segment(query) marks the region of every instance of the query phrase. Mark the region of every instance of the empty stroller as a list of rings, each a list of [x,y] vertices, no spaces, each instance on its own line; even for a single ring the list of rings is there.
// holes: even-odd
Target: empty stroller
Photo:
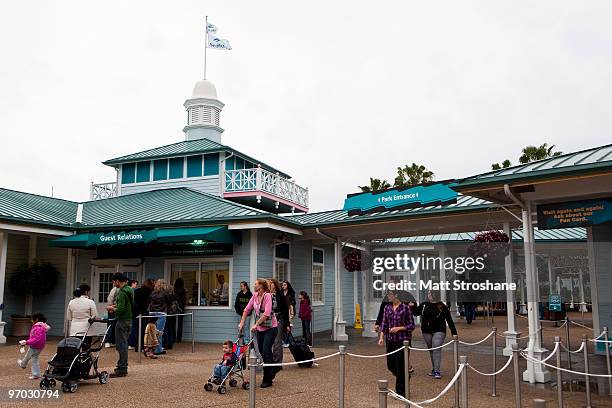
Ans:
[[[57,351],[49,362],[40,384],[40,389],[50,389],[56,387],[56,381],[62,382],[62,391],[66,393],[72,393],[76,392],[80,380],[97,379],[102,384],[107,384],[110,375],[105,371],[98,372],[98,360],[110,327],[110,320],[90,319],[87,332],[74,336],[64,338],[58,344]],[[106,323],[107,326],[103,333],[93,334],[89,333],[94,323]]]
[[[226,394],[227,390],[225,383],[228,382],[230,387],[237,387],[238,383],[237,377],[241,379],[243,389],[248,390],[250,385],[248,380],[245,380],[244,370],[247,368],[247,359],[252,340],[247,343],[244,342],[244,336],[241,332],[238,339],[232,343],[231,353],[233,353],[232,364],[226,374],[221,378],[209,377],[203,388],[207,391],[212,391],[215,384],[218,385],[217,390],[219,394]]]

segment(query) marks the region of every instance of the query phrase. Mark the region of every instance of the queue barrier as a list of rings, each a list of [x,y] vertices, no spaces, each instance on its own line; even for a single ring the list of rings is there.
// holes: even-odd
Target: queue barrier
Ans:
[[[151,316],[139,314],[137,317],[138,321],[138,343],[137,347],[138,357],[138,363],[142,363],[142,352],[143,350],[142,345],[143,337],[142,324],[142,320],[147,318],[151,319],[159,316]],[[170,317],[185,316],[191,316],[190,322],[191,324],[191,333],[192,353],[195,353],[195,335],[194,312],[188,313],[166,314],[165,316],[166,318]]]

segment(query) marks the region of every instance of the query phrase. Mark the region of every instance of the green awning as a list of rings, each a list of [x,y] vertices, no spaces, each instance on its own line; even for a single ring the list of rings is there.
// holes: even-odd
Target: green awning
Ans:
[[[144,244],[153,243],[184,243],[196,241],[223,243],[229,244],[240,243],[239,237],[231,233],[226,226],[211,227],[174,228],[164,229],[141,230],[129,231],[109,231],[79,234],[66,237],[57,238],[50,241],[51,246],[71,248],[92,248],[104,245]]]

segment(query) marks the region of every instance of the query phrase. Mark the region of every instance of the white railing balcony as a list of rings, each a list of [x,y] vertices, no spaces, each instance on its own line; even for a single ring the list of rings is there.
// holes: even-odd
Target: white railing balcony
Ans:
[[[115,197],[118,195],[117,182],[111,182],[94,184],[92,181],[90,192],[90,200],[98,200]]]
[[[237,197],[241,196],[252,195],[256,197],[258,203],[261,202],[262,196],[270,199],[276,202],[277,209],[280,203],[281,204],[291,207],[291,210],[308,211],[308,189],[298,185],[293,181],[286,178],[276,173],[273,173],[260,167],[255,168],[235,170],[226,170],[225,175],[224,196],[229,197]]]

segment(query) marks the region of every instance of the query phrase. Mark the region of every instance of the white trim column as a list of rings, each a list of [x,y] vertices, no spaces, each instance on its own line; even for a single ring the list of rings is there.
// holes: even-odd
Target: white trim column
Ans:
[[[29,235],[28,258],[28,265],[32,265],[36,260],[37,248],[37,235]],[[27,294],[25,297],[24,316],[28,316],[32,315],[33,303],[33,296]]]
[[[0,231],[0,344],[6,344],[6,338],[4,335],[4,328],[7,323],[2,320],[3,315],[4,301],[4,293],[6,273],[6,269],[8,246],[8,233]]]
[[[506,291],[507,305],[507,331],[503,332],[506,337],[506,345],[503,351],[503,356],[508,356],[512,355],[512,344],[518,344],[517,339],[518,335],[516,331],[515,316],[516,307],[515,304],[515,291],[508,290]],[[503,226],[504,233],[510,238],[509,244],[510,246],[508,255],[505,258],[505,281],[509,284],[513,283],[513,270],[514,272],[513,257],[512,232],[509,223],[505,222]]]
[[[598,283],[595,259],[596,254],[595,251],[595,245],[593,235],[593,228],[590,226],[586,228],[587,232],[587,249],[588,259],[589,275],[591,291],[592,314],[593,330],[593,336],[596,337],[601,333],[601,328],[599,314],[599,297],[597,289]],[[574,308],[573,287],[573,278],[571,275],[570,278],[571,291],[572,295],[570,308]]]
[[[258,229],[250,229],[250,252],[249,281],[250,279],[249,285],[253,285],[257,277],[257,265],[258,259],[257,255],[258,249]]]
[[[584,284],[583,281],[583,272],[581,267],[579,270],[579,286],[580,304],[579,311],[584,313],[588,312],[588,309],[585,302]]]
[[[76,249],[67,249],[67,257],[66,280],[66,285],[65,300],[64,311],[67,311],[68,304],[73,297],[73,293],[75,289],[76,261]],[[64,333],[68,333],[68,324],[65,314],[64,317]]]
[[[335,273],[334,288],[335,297],[333,337],[333,341],[348,341],[348,336],[346,333],[346,321],[344,320],[343,311],[342,272],[342,243],[340,238],[337,238],[334,244],[335,260]]]

